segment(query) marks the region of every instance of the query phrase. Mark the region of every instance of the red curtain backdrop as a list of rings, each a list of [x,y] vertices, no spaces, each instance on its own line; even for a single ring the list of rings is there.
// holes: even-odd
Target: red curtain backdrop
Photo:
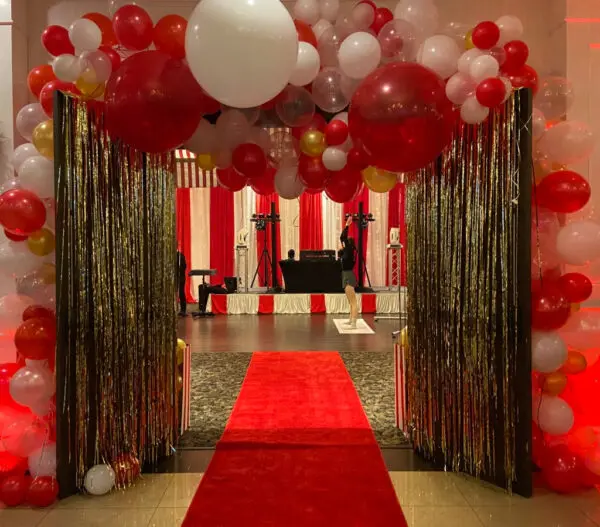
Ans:
[[[312,194],[304,192],[300,198],[300,208],[299,217],[301,217],[299,238],[300,250],[323,250],[323,244],[322,206],[322,193]]]
[[[406,235],[405,212],[405,183],[399,183],[389,194],[388,217],[388,235],[387,243],[389,243],[389,228],[400,228],[400,242],[403,247],[401,254],[401,285],[406,285]],[[390,260],[386,259],[386,269],[388,266]]]
[[[188,274],[191,269],[191,223],[190,200],[190,188],[178,188],[176,191],[176,228],[177,244],[184,256],[187,264],[186,277],[186,298],[188,302],[193,303],[194,299],[191,293],[191,281]]]
[[[275,193],[266,196],[256,195],[256,213],[269,215],[271,211],[271,202],[275,202],[275,209],[277,214],[279,214],[279,196]],[[257,241],[256,245],[257,249],[257,258],[260,263],[258,277],[258,285],[262,287],[266,286],[264,272],[264,261],[260,261],[263,250],[265,247],[265,233],[261,232],[255,231]],[[280,223],[276,223],[277,249],[277,274],[279,286],[282,286],[282,277],[280,268],[278,263],[281,259],[281,244]],[[267,248],[270,256],[272,257],[271,252],[272,243],[271,232],[271,224],[267,223],[266,238]],[[271,270],[269,267],[269,277]],[[253,273],[254,269],[249,271]]]
[[[356,199],[350,202],[344,203],[343,208],[342,226],[340,227],[340,233],[346,221],[345,216],[350,213],[354,214],[358,213],[359,207],[359,203],[363,202],[363,213],[368,214],[369,212],[369,191],[365,185],[363,190]],[[363,258],[366,263],[367,248],[369,227],[363,231]],[[356,244],[358,247],[358,227],[356,222],[354,222],[349,229],[349,236],[354,238]],[[354,269],[356,276],[358,279],[358,258]],[[365,274],[365,283],[362,285],[368,285],[368,283]]]
[[[224,278],[233,276],[234,272],[234,241],[235,237],[234,218],[234,193],[221,187],[215,187],[210,189],[210,267],[217,270],[217,275],[211,277],[211,284],[216,285],[224,283]]]

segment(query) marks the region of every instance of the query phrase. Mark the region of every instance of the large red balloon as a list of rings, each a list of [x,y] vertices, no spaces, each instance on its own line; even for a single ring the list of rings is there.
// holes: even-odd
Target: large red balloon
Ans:
[[[532,291],[531,298],[532,305],[531,310],[531,322],[534,329],[547,331],[559,329],[565,324],[570,314],[570,304],[565,296],[556,284],[545,283],[539,291]]]
[[[221,103],[216,100],[209,95],[203,90],[201,90],[201,97],[199,101],[199,105],[202,115],[211,115],[216,113],[221,110]]]
[[[294,24],[295,24],[299,42],[305,42],[317,48],[317,39],[311,27],[307,24],[303,22],[298,20],[294,20]]]
[[[46,220],[46,208],[44,204],[36,194],[27,190],[17,188],[7,191],[0,195],[0,223],[4,229],[13,233],[20,235],[29,235],[43,227]]]
[[[241,190],[245,187],[248,181],[248,178],[240,174],[234,169],[231,167],[223,169],[217,169],[217,179],[220,185],[224,188],[233,192]]]
[[[24,358],[34,360],[41,360],[48,359],[54,353],[56,342],[56,326],[55,321],[49,318],[32,318],[23,322],[17,329],[14,340],[17,350]]]
[[[56,500],[58,496],[59,488],[57,480],[53,477],[49,476],[41,476],[32,480],[29,486],[26,498],[28,503],[36,507],[47,507],[53,504]]]
[[[345,203],[353,200],[361,185],[362,179],[359,171],[347,165],[341,170],[336,172],[332,172],[330,178],[327,183],[325,190],[326,195],[333,201],[339,203]]]
[[[296,127],[292,127],[292,134],[294,138],[300,140],[302,136],[306,131],[311,130],[318,130],[322,132],[325,130],[327,123],[323,116],[321,114],[315,113],[310,123],[304,126]]]
[[[79,95],[80,92],[73,83],[66,82],[55,79],[47,83],[42,89],[39,95],[40,104],[48,116],[52,117],[53,113],[54,95],[57,90],[68,94]]]
[[[151,153],[162,153],[176,148],[192,136],[201,119],[201,103],[203,96],[202,91],[187,65],[182,61],[159,51],[147,51],[136,54],[125,60],[119,69],[111,76],[106,89],[106,125],[110,134],[139,150]]]
[[[28,86],[32,94],[38,99],[42,90],[46,84],[56,79],[56,77],[51,66],[47,64],[41,66],[35,67],[30,71],[27,78]]]
[[[330,176],[330,172],[324,166],[320,157],[312,157],[304,155],[301,155],[299,159],[298,168],[298,175],[300,179],[304,184],[308,192],[319,192],[325,189],[327,183]]]
[[[113,21],[105,15],[97,12],[93,12],[83,15],[83,18],[92,21],[100,28],[102,35],[102,46],[106,46],[111,47],[117,45],[118,43],[113,27]]]
[[[357,147],[352,147],[348,153],[347,160],[347,164],[355,168],[356,170],[361,171],[369,166],[369,160],[367,154],[361,149]]]
[[[558,281],[558,285],[562,292],[569,302],[574,303],[580,303],[586,301],[591,296],[593,288],[591,280],[583,274],[574,272],[575,273],[568,273],[560,277]]]
[[[546,482],[551,490],[560,493],[569,493],[574,492],[581,488],[581,477],[583,466],[580,458],[569,450],[565,445],[556,445],[547,449],[544,453],[542,461],[543,469],[542,473]]]
[[[415,63],[394,62],[384,65],[368,76],[359,86],[352,99],[349,114],[350,133],[354,141],[360,143],[372,159],[373,165],[392,172],[409,172],[425,167],[436,159],[451,140],[456,117],[452,103],[446,98],[444,81],[431,70]]]
[[[56,316],[54,311],[48,308],[38,305],[34,305],[27,307],[23,313],[22,318],[23,322],[33,318],[48,318],[54,321],[56,320]]]
[[[504,49],[506,57],[502,67],[503,71],[510,73],[518,72],[526,63],[529,56],[529,49],[526,43],[520,40],[508,41],[504,46]]]
[[[58,56],[64,54],[74,54],[75,50],[69,38],[68,30],[62,26],[52,25],[46,28],[42,34],[41,39],[42,44],[49,53],[54,56]]]
[[[115,14],[113,18],[113,28],[117,39],[122,46],[130,50],[137,51],[141,51],[146,49],[151,45],[153,37],[153,23],[151,17],[145,10],[138,6],[133,4],[129,4],[120,8]]]
[[[187,20],[179,15],[168,15],[159,20],[154,29],[153,38],[156,49],[164,52],[175,58],[184,59],[186,55],[185,46],[185,38],[187,26]]]
[[[590,199],[591,191],[589,183],[579,174],[570,170],[560,170],[547,175],[537,184],[536,195],[539,206],[546,208],[554,212],[563,213],[571,213],[576,212],[583,208]]]
[[[267,161],[265,153],[260,146],[252,143],[245,143],[237,146],[232,153],[232,165],[237,172],[248,178],[261,178],[267,169]]]
[[[511,82],[514,88],[519,88],[523,87],[532,89],[533,95],[534,95],[538,92],[539,84],[539,79],[536,70],[526,64],[514,72],[508,71],[503,71]]]
[[[385,7],[375,8],[375,15],[374,20],[370,27],[377,35],[384,25],[389,22],[393,20],[394,17],[392,11]]]
[[[23,475],[12,475],[3,479],[0,485],[0,502],[9,507],[16,507],[24,503],[28,488],[28,483],[27,478]]]
[[[276,171],[272,166],[268,166],[261,176],[251,179],[250,182],[251,187],[256,194],[265,196],[273,194],[275,191],[274,179]]]

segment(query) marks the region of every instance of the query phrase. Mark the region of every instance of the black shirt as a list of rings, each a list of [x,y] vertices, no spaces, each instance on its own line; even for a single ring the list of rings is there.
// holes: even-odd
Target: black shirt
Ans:
[[[343,247],[339,254],[341,262],[342,268],[345,271],[353,271],[355,264],[355,250],[354,245],[349,244],[348,235],[348,226],[346,226],[342,232],[340,238]]]
[[[187,265],[184,255],[181,252],[177,251],[177,264],[176,268],[177,278],[180,281],[185,281],[185,280]]]

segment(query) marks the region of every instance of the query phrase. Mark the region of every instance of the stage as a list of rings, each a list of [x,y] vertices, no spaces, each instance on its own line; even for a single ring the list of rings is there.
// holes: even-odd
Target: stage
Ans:
[[[349,313],[349,305],[345,294],[341,293],[309,294],[271,294],[256,292],[222,295],[211,294],[206,310],[217,315],[235,315],[308,314],[342,314]],[[405,292],[403,287],[400,292],[387,290],[370,293],[357,294],[359,311],[363,314],[387,314],[394,315],[400,313],[400,307],[405,313]]]

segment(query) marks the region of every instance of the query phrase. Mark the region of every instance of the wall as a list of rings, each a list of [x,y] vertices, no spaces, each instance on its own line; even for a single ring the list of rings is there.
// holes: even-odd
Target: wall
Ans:
[[[10,168],[8,162],[13,143],[12,118],[13,114],[12,105],[12,76],[10,74],[12,59],[12,21],[10,0],[0,0],[0,51],[0,71],[8,72],[8,77],[4,82],[0,82],[0,99],[2,103],[0,106],[0,182],[5,180],[10,172]]]

